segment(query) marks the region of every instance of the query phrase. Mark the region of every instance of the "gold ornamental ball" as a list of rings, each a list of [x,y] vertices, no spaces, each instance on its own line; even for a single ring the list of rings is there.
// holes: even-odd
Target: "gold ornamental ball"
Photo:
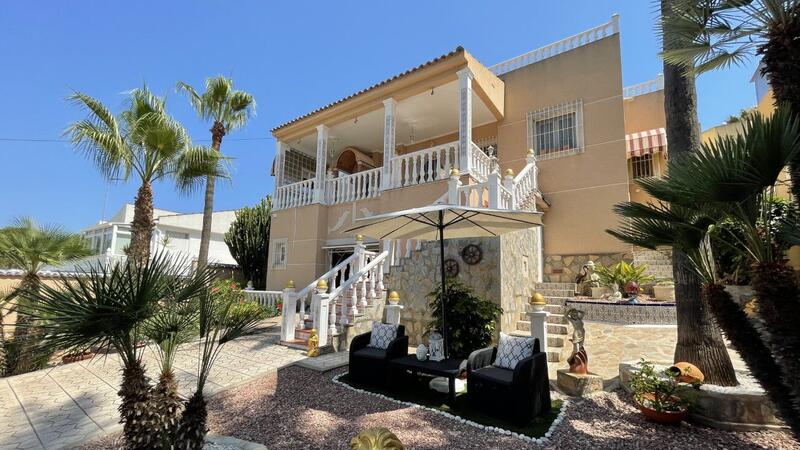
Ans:
[[[460,172],[458,169],[454,168],[452,168],[450,172],[450,176],[452,177],[456,177],[460,176]]]
[[[359,234],[358,233],[355,237],[355,241],[358,242],[363,242],[364,238],[363,235]]]
[[[546,304],[544,296],[540,293],[536,292],[531,296],[530,300],[530,304]]]
[[[320,279],[317,284],[316,286],[317,290],[320,290],[325,291],[328,289],[328,285],[325,279]]]
[[[398,291],[391,291],[389,294],[388,299],[391,301],[399,301],[400,298],[398,293],[396,292]]]
[[[295,288],[295,284],[293,280],[289,280],[287,283],[286,288],[293,289]]]
[[[514,172],[512,168],[511,170],[510,168],[506,170],[506,176],[514,177]]]
[[[529,147],[527,154],[529,156],[534,156],[535,154],[534,149],[530,148]]]

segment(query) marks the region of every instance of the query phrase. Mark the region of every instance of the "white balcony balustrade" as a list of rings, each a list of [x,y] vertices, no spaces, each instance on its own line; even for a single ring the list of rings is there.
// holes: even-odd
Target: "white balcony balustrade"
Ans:
[[[396,188],[416,185],[438,180],[446,179],[447,175],[452,167],[459,167],[458,154],[458,141],[394,157],[390,163],[391,187]]]
[[[334,204],[357,201],[376,197],[380,194],[381,168],[378,168],[369,170],[335,178],[330,178],[325,181],[325,200],[327,204]]]
[[[279,187],[276,190],[274,202],[274,209],[278,210],[303,206],[313,203],[314,199],[315,179],[310,179]]]

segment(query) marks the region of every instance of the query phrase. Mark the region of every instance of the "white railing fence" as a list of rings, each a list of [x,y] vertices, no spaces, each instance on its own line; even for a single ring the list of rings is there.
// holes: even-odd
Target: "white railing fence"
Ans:
[[[311,204],[314,200],[315,180],[310,179],[279,187],[275,190],[274,207],[276,210],[303,206]]]
[[[495,75],[501,75],[526,66],[580,47],[613,35],[619,33],[619,16],[614,14],[609,22],[532,51],[511,59],[499,63],[489,68]]]
[[[459,167],[458,150],[458,141],[441,145],[394,157],[390,162],[390,168],[391,178],[390,187],[394,188],[410,186],[425,183],[442,179],[446,179],[452,167]]]
[[[377,168],[340,177],[327,179],[325,183],[325,200],[326,204],[334,204],[357,201],[377,197],[380,192],[380,182],[381,168]]]
[[[538,168],[535,157],[532,154],[527,156],[527,164],[513,180],[514,197],[515,202],[514,209],[520,208],[536,210],[535,199],[532,198],[538,190]]]
[[[267,291],[251,290],[245,289],[243,291],[247,298],[259,304],[264,307],[271,308],[275,308],[280,300],[282,299],[283,291]]]
[[[659,91],[664,89],[664,81],[663,74],[659,74],[654,80],[651,80],[623,88],[623,97],[628,98]]]

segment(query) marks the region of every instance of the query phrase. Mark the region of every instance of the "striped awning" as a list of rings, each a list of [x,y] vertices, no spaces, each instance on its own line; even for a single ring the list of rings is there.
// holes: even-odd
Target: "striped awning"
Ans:
[[[666,132],[664,128],[658,128],[647,131],[643,131],[626,135],[627,153],[628,158],[637,157],[662,151],[666,153],[667,149],[667,143]]]

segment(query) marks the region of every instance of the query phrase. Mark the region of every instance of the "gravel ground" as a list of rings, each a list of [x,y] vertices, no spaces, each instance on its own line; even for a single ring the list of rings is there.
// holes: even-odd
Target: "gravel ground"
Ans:
[[[383,425],[393,431],[408,449],[516,449],[539,448],[514,438],[480,430],[434,413],[407,407],[333,384],[332,377],[344,369],[322,373],[298,367],[289,367],[212,398],[209,405],[211,430],[216,433],[261,443],[272,449],[347,449],[351,438],[364,429]],[[548,449],[789,449],[800,450],[800,444],[785,433],[776,431],[739,433],[728,432],[684,424],[675,428],[647,423],[625,393],[613,392],[596,394],[591,397],[570,402],[564,422],[553,432]],[[106,448],[101,440],[80,448],[84,450]]]

